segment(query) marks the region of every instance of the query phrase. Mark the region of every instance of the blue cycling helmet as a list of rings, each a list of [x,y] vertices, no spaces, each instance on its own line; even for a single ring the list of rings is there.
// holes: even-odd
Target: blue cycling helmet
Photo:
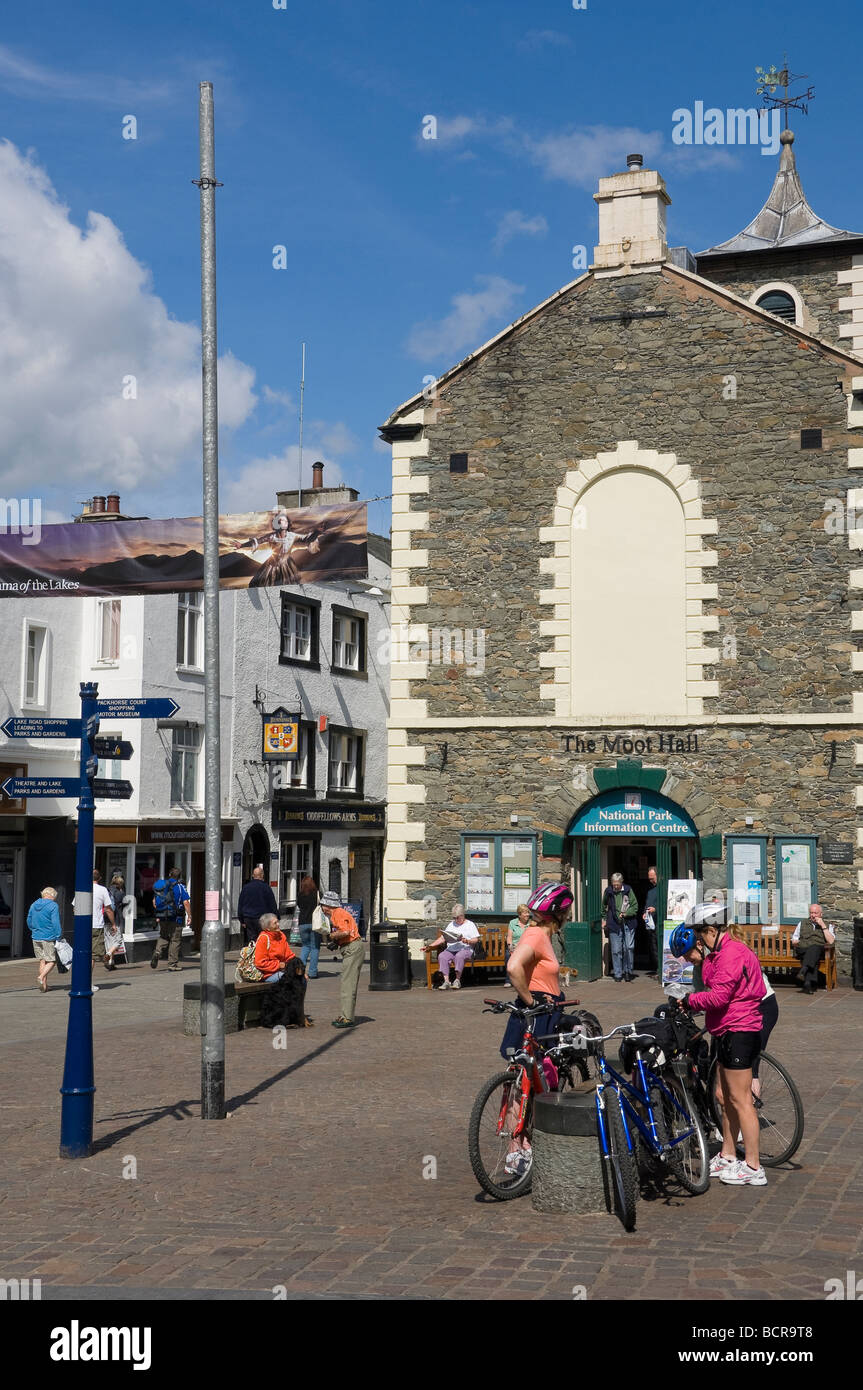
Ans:
[[[697,942],[696,934],[692,927],[680,924],[674,929],[669,939],[669,948],[672,954],[678,958],[683,957],[696,946]]]

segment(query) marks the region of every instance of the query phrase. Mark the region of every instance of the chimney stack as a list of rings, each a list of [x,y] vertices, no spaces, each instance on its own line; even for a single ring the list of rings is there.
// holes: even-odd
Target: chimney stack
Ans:
[[[105,502],[105,496],[93,496],[92,503],[92,512],[98,514],[102,514],[106,511]]]
[[[313,464],[312,473],[312,490],[318,490],[323,488],[323,469],[324,465],[321,461],[317,461]]]
[[[106,511],[109,513],[120,513],[120,498],[118,494],[110,494],[107,498]]]
[[[663,179],[654,171],[643,168],[643,155],[630,153],[627,157],[627,170],[599,180],[599,191],[593,196],[599,207],[599,244],[595,247],[593,270],[597,276],[618,276],[659,270],[668,259],[666,232],[666,208],[671,202]]]

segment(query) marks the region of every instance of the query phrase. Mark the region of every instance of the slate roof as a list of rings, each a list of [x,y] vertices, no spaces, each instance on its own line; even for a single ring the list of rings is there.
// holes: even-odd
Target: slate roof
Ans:
[[[763,207],[750,224],[734,237],[703,252],[701,256],[741,253],[756,250],[772,250],[806,245],[860,239],[860,235],[835,228],[817,216],[806,199],[800,180],[792,147],[794,138],[793,132],[785,129],[780,136],[782,148],[778,170],[769,196]]]

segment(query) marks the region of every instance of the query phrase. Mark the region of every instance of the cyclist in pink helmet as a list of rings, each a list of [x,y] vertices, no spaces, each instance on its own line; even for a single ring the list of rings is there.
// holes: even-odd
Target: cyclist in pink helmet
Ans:
[[[573,901],[573,894],[566,883],[548,882],[539,885],[526,902],[532,919],[509,958],[507,973],[523,1004],[528,1008],[543,1002],[563,1002],[564,996],[560,989],[558,962],[551,939],[568,917]],[[507,1060],[507,1050],[521,1047],[525,1024],[518,1015],[511,1015],[501,1043],[501,1055]],[[524,1136],[519,1135],[512,1140],[506,1163],[508,1172],[520,1172],[519,1164],[528,1163],[530,1144]],[[537,1017],[534,1023],[534,1036],[539,1038],[557,1030],[559,1015],[558,1011]]]

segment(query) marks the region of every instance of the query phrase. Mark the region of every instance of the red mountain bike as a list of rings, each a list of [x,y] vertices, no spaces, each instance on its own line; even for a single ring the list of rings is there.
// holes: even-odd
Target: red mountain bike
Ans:
[[[602,1029],[595,1016],[585,1011],[573,1010],[579,1000],[540,1004],[530,1008],[499,1000],[485,999],[485,1012],[514,1014],[523,1019],[525,1027],[520,1049],[511,1049],[508,1069],[490,1077],[480,1090],[473,1105],[469,1123],[469,1156],[474,1173],[482,1188],[497,1200],[506,1201],[529,1193],[532,1183],[532,1139],[535,1095],[574,1087],[578,1081],[589,1080],[589,1062],[587,1052],[572,1055],[565,1065],[555,1066],[546,1054],[542,1041],[534,1036],[535,1020],[541,1016],[569,1010],[565,1024],[566,1032],[576,1032],[581,1028],[589,1036],[601,1036]],[[556,1035],[549,1035],[549,1044],[557,1042]]]

